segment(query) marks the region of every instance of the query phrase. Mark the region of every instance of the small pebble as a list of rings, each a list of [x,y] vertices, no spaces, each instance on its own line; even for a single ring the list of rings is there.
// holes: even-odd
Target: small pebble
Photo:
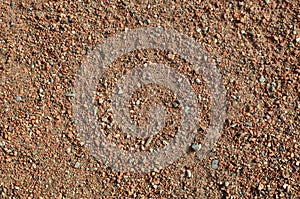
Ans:
[[[260,191],[264,189],[264,186],[261,182],[258,186],[258,190]]]
[[[80,162],[76,162],[74,166],[74,168],[79,168],[80,164]]]
[[[169,55],[168,53],[168,57],[171,61],[172,60],[175,58],[175,55],[170,53]]]
[[[244,126],[252,126],[254,124],[251,122],[246,122],[245,121]]]
[[[264,76],[261,76],[259,79],[260,82],[263,83],[265,82],[265,80]]]
[[[198,85],[199,84],[201,83],[200,79],[197,78],[195,81]]]
[[[192,174],[190,170],[186,170],[186,176],[189,178],[193,177],[192,176]]]
[[[266,145],[270,148],[272,146],[270,142]]]
[[[104,101],[104,99],[100,98],[99,97],[98,104],[101,105],[102,105]]]
[[[192,147],[193,151],[198,151],[200,147],[197,143],[193,143],[195,144],[192,144],[191,149]]]
[[[269,0],[265,0],[265,3],[268,4],[271,2]]]
[[[69,147],[66,149],[66,153],[69,154],[71,151],[71,147]]]
[[[65,96],[68,97],[75,97],[75,94],[71,93],[66,93]]]
[[[123,94],[123,90],[119,89],[118,94],[118,95],[122,95]]]
[[[1,147],[5,146],[5,141],[1,141],[0,144]]]
[[[297,43],[300,42],[300,37],[295,39],[297,40],[296,41]]]
[[[123,3],[122,1],[123,5],[128,6],[130,3],[127,1],[123,1]]]
[[[17,95],[16,100],[17,102],[21,102],[22,101],[22,97],[18,96]]]
[[[214,169],[218,169],[218,162],[220,162],[216,159],[212,161],[212,168]]]

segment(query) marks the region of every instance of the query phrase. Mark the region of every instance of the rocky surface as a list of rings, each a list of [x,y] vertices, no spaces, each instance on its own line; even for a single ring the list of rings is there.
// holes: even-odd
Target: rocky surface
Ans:
[[[300,24],[299,1],[288,0],[276,1],[216,1],[105,1],[99,2],[91,0],[67,1],[46,1],[38,0],[10,1],[2,0],[0,4],[0,160],[0,198],[174,198],[296,198],[300,196],[299,153],[300,100],[299,96],[300,86]],[[191,152],[166,168],[144,174],[126,173],[115,171],[93,157],[76,135],[76,128],[72,114],[72,90],[77,72],[87,55],[95,46],[109,37],[126,30],[147,26],[160,27],[176,30],[196,40],[207,50],[221,72],[227,95],[227,118],[220,138],[212,151],[201,162],[197,158],[195,152]],[[209,122],[209,95],[205,90],[202,78],[191,71],[188,64],[180,60],[180,56],[153,50],[146,50],[145,52],[137,51],[125,55],[114,63],[106,81],[99,84],[99,93],[108,91],[114,81],[112,77],[116,74],[122,75],[125,62],[132,68],[138,63],[159,61],[170,65],[174,63],[188,79],[200,96],[199,101],[202,113],[197,143],[201,143],[205,130]],[[110,125],[110,119],[101,115],[109,105],[107,96],[98,99],[99,103],[96,112],[101,118],[104,126]],[[163,132],[152,139],[148,146],[161,147],[174,136],[167,134],[162,139]],[[146,142],[127,139],[122,135],[111,139],[129,148]],[[116,136],[116,132],[112,132],[112,136]]]

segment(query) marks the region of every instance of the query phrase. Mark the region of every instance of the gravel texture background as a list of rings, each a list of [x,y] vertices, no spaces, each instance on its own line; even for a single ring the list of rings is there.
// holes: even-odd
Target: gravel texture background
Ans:
[[[0,160],[0,198],[7,198],[223,198],[300,198],[300,156],[299,152],[300,106],[300,4],[299,0],[231,1],[107,1],[99,2],[91,0],[65,1],[11,1],[1,0],[0,5]],[[203,45],[210,54],[222,74],[227,94],[227,118],[222,132],[222,136],[212,151],[200,162],[192,151],[168,167],[144,174],[126,173],[114,171],[91,156],[76,135],[76,128],[72,114],[72,92],[75,76],[86,56],[96,45],[117,33],[130,29],[148,26],[172,29],[187,35]],[[99,95],[104,97],[113,85],[113,74],[123,75],[125,63],[133,67],[138,63],[159,61],[168,64],[177,63],[180,70],[188,78],[195,89],[202,97],[198,100],[202,106],[199,139],[195,143],[201,143],[201,138],[209,121],[208,107],[209,95],[205,90],[202,79],[190,70],[188,64],[180,60],[179,56],[153,50],[133,52],[117,60],[112,67],[111,76],[99,83]],[[135,140],[116,137],[116,132],[112,132],[112,139],[128,147],[136,145]],[[103,110],[109,105],[106,97],[99,99],[98,115],[103,119]],[[159,148],[163,142],[158,135],[153,142]],[[155,100],[173,98],[163,94]],[[111,119],[102,120],[105,126]],[[166,139],[171,139],[172,135],[165,135]],[[194,151],[200,146],[192,145]],[[136,115],[138,121],[143,119]]]

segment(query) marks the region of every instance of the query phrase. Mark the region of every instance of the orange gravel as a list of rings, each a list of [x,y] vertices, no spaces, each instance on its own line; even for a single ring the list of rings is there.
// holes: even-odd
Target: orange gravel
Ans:
[[[10,0],[0,0],[0,186],[0,198],[300,198],[300,150],[299,146],[300,128],[300,0],[231,1],[203,0],[180,1],[110,1],[80,0],[76,1]],[[218,142],[201,161],[192,150],[167,167],[144,173],[124,172],[112,169],[109,165],[92,156],[78,136],[75,120],[72,110],[73,89],[76,77],[81,65],[96,46],[106,39],[125,31],[144,27],[161,27],[182,33],[198,42],[208,52],[221,73],[226,92],[227,110],[226,120]],[[198,135],[194,142],[200,144],[210,121],[209,108],[210,96],[201,77],[193,71],[190,63],[181,59],[179,55],[153,49],[134,51],[119,58],[111,66],[106,78],[100,80],[97,90],[97,115],[107,130],[113,118],[105,115],[105,110],[109,109],[110,102],[108,98],[116,81],[130,69],[144,63],[158,62],[175,67],[188,79],[198,96],[201,108]],[[157,96],[150,98],[155,102],[169,106],[170,120],[177,124],[180,117],[176,111],[177,104],[175,97],[163,89]],[[105,130],[105,134],[126,150],[144,144],[143,140],[130,139],[116,131]],[[165,138],[168,143],[175,135],[161,131],[153,140],[149,146],[163,147]],[[132,99],[135,103],[138,98],[146,99],[147,94],[147,88],[134,94]],[[147,115],[143,117],[132,113],[131,117],[141,123],[147,121]],[[143,110],[143,99],[141,105],[131,102],[131,110]],[[176,126],[170,125],[169,129],[176,129]]]

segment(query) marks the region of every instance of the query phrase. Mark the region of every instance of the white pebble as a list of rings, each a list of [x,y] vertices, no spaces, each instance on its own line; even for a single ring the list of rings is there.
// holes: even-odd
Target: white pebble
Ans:
[[[192,174],[190,170],[186,170],[186,176],[189,178],[193,177],[192,176]]]
[[[264,76],[261,76],[259,80],[262,84],[263,82],[264,84],[265,80]]]
[[[66,149],[66,153],[69,154],[71,151],[71,147],[69,147]]]
[[[76,162],[74,166],[74,168],[79,168],[80,164],[80,162]]]

